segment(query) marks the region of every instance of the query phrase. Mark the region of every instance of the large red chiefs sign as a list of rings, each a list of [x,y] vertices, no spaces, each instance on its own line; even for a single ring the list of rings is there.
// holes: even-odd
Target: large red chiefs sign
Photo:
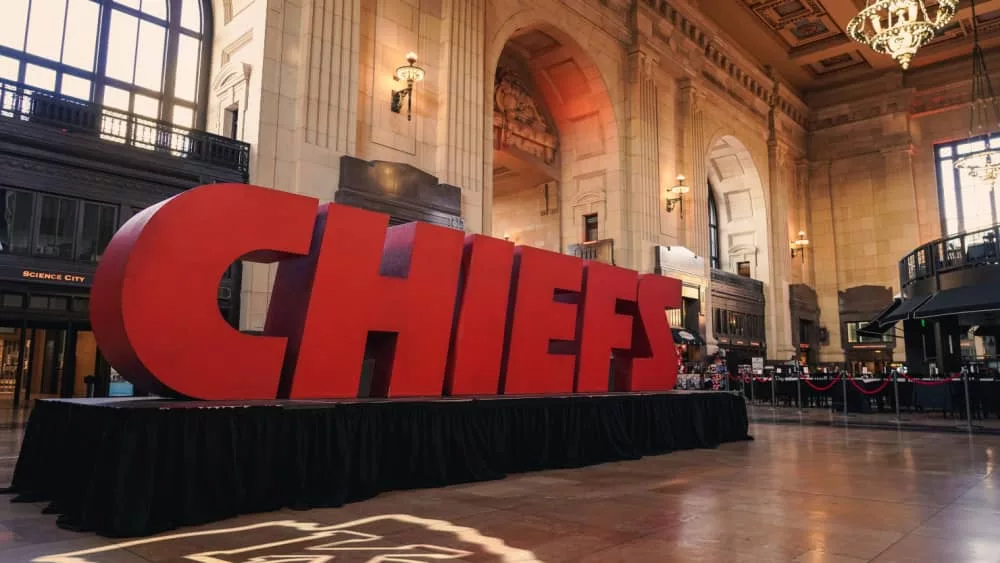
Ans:
[[[673,389],[677,373],[677,356],[664,310],[681,306],[679,281],[620,268],[428,224],[414,223],[388,228],[388,216],[280,191],[239,184],[217,184],[196,188],[142,211],[123,226],[108,245],[95,276],[91,299],[91,322],[102,352],[125,377],[154,393],[202,399],[357,398],[365,356],[376,359],[369,396],[409,396],[539,394]],[[241,260],[278,263],[263,336],[242,334],[225,323],[216,304],[220,278],[233,261]]]

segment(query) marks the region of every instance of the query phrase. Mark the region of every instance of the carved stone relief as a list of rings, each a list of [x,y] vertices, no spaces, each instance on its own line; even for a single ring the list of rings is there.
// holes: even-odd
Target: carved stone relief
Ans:
[[[499,149],[511,147],[524,152],[550,165],[554,163],[558,149],[558,138],[553,125],[545,116],[528,90],[513,72],[502,66],[497,66],[494,96],[494,148]]]

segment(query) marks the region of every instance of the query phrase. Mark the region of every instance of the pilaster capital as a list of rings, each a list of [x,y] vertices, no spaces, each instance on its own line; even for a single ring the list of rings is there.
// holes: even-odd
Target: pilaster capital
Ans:
[[[647,47],[639,46],[629,53],[629,58],[633,80],[651,79],[654,77],[655,71],[659,63],[659,57]]]

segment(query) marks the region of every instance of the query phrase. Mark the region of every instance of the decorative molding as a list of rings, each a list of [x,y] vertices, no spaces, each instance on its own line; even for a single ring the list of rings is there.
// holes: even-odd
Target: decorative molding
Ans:
[[[726,45],[717,29],[709,29],[710,24],[702,24],[694,22],[695,14],[684,13],[695,8],[682,4],[675,6],[665,0],[640,0],[639,4],[656,13],[662,22],[672,29],[660,30],[654,29],[654,38],[659,34],[661,40],[676,48],[677,40],[690,44],[686,50],[699,52],[709,64],[715,67],[712,71],[728,76],[728,84],[722,82],[707,68],[702,69],[702,76],[712,76],[710,80],[728,94],[730,98],[747,107],[752,107],[745,94],[769,107],[772,102],[774,80],[766,76],[758,67],[758,62]],[[808,115],[808,107],[797,95],[782,84],[777,92],[778,99],[773,102],[779,111],[800,127],[805,128]],[[754,111],[762,117],[767,117],[759,110]]]
[[[508,68],[501,65],[497,67],[494,89],[494,115],[493,119],[494,141],[494,148],[499,149],[512,147],[531,155],[549,166],[555,162],[559,146],[558,138],[553,124],[542,111],[526,86],[514,72]]]
[[[251,65],[247,63],[237,62],[229,62],[220,67],[211,85],[213,92],[219,95],[232,88],[249,81],[251,70]]]
[[[572,203],[574,207],[577,206],[601,203],[606,201],[606,193],[604,190],[596,191],[592,190],[578,193],[575,197]]]
[[[221,54],[221,60],[223,64],[229,63],[233,59],[234,55],[247,45],[253,40],[253,29],[247,31],[231,42],[224,47],[223,48]]]

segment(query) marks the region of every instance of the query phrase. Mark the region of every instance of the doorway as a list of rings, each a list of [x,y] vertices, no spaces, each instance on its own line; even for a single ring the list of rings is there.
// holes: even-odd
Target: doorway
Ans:
[[[22,322],[20,326],[0,325],[0,407],[13,408],[31,405],[31,399],[61,397],[82,397],[106,394],[101,392],[106,386],[101,383],[109,379],[110,373],[106,362],[100,356],[94,336],[88,325],[68,323]]]

